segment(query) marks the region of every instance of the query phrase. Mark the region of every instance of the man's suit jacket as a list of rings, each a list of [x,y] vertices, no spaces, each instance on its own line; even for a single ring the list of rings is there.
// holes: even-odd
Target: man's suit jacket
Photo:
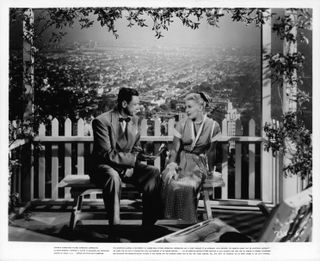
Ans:
[[[119,112],[115,109],[97,116],[92,122],[94,140],[94,144],[92,154],[92,161],[93,167],[102,164],[107,164],[120,172],[125,169],[135,167],[138,152],[141,151],[140,142],[140,134],[138,121],[138,117],[134,116],[131,119],[127,124],[127,136],[123,131],[119,121]]]

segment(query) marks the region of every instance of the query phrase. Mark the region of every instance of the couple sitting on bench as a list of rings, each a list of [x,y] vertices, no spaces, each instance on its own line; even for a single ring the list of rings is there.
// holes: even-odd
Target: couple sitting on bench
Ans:
[[[75,198],[75,206],[71,215],[70,226],[73,230],[80,215],[83,195],[102,191],[104,201],[108,216],[111,235],[115,224],[120,224],[120,197],[122,181],[128,181],[134,185],[142,192],[143,208],[142,224],[146,226],[152,225],[160,218],[182,219],[191,223],[197,223],[197,215],[196,215],[199,191],[203,191],[206,211],[209,220],[197,224],[175,233],[156,240],[153,242],[196,242],[200,241],[217,242],[248,242],[252,240],[218,219],[211,219],[211,209],[209,205],[208,188],[224,185],[222,178],[213,171],[215,155],[215,142],[220,132],[219,124],[205,116],[204,109],[207,100],[205,96],[200,94],[191,94],[186,97],[186,110],[188,118],[178,123],[175,129],[174,142],[166,168],[161,175],[157,168],[139,162],[155,159],[150,156],[144,154],[139,145],[139,130],[138,119],[134,115],[138,108],[139,102],[138,94],[135,90],[124,88],[119,91],[118,102],[118,109],[103,114],[94,119],[92,123],[94,136],[93,163],[90,175],[91,183],[87,175],[69,175],[61,183],[61,187],[71,187],[71,192]],[[288,199],[273,209],[272,215],[265,208],[261,209],[268,217],[259,239],[259,242],[311,241],[312,221],[312,186],[292,198]]]
[[[154,157],[144,154],[139,142],[140,134],[137,113],[140,107],[139,102],[139,95],[136,90],[128,88],[121,88],[118,95],[118,107],[95,118],[92,122],[94,141],[92,156],[90,179],[97,187],[102,189],[103,198],[109,221],[110,228],[120,223],[120,210],[121,182],[125,180],[130,182],[142,193],[143,209],[142,224],[147,226],[152,225],[160,218],[167,218],[182,219],[193,223],[197,223],[197,215],[198,193],[201,186],[208,176],[215,186],[219,182],[219,186],[223,185],[222,179],[218,175],[218,180],[214,180],[215,146],[217,137],[220,133],[219,124],[205,115],[205,108],[209,100],[204,93],[192,93],[185,97],[187,118],[179,122],[175,129],[173,148],[170,153],[166,168],[161,175],[159,170],[153,166],[141,163],[141,161],[148,161]]]

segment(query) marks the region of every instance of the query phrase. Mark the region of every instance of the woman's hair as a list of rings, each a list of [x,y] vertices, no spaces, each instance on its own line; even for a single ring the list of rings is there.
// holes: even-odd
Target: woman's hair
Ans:
[[[200,93],[189,93],[184,99],[185,101],[192,100],[198,104],[203,106],[203,111],[206,108],[207,102]]]

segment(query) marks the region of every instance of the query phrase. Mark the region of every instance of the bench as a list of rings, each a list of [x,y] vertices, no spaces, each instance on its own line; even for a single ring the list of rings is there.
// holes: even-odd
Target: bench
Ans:
[[[83,198],[87,195],[98,194],[102,194],[102,189],[98,188],[90,182],[90,178],[89,175],[82,174],[80,175],[75,175],[69,174],[57,185],[62,188],[67,187],[71,188],[70,192],[73,199],[74,199],[70,219],[69,224],[69,228],[73,230],[75,229],[77,222],[81,220],[82,212]],[[209,220],[213,218],[212,215],[212,209],[211,209],[209,196],[211,192],[214,187],[221,186],[220,184],[215,184],[207,182],[202,185],[200,192],[203,196],[204,206],[206,215],[205,218]],[[130,188],[130,189],[134,188],[133,185],[122,183],[123,188]]]
[[[203,201],[206,215],[205,219],[211,220],[213,218],[212,214],[213,212],[211,208],[209,195],[212,194],[212,200],[214,200],[214,188],[218,187],[222,187],[226,185],[225,184],[222,180],[223,179],[216,181],[217,180],[213,180],[213,176],[209,177],[208,177],[205,182],[201,186],[199,195],[203,194],[202,195],[203,197]]]
[[[68,175],[57,185],[62,188],[67,187],[71,188],[70,192],[73,199],[74,199],[70,218],[69,225],[69,226],[72,230],[75,229],[77,222],[80,221],[81,217],[83,199],[85,195],[99,194],[102,193],[102,189],[98,188],[93,184],[90,182],[90,178],[89,175]]]

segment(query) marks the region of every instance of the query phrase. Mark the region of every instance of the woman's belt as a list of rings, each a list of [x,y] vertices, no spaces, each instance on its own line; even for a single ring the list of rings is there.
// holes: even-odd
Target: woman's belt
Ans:
[[[189,150],[184,149],[181,151],[183,151],[188,154],[192,154],[199,155],[193,151],[189,151]]]

